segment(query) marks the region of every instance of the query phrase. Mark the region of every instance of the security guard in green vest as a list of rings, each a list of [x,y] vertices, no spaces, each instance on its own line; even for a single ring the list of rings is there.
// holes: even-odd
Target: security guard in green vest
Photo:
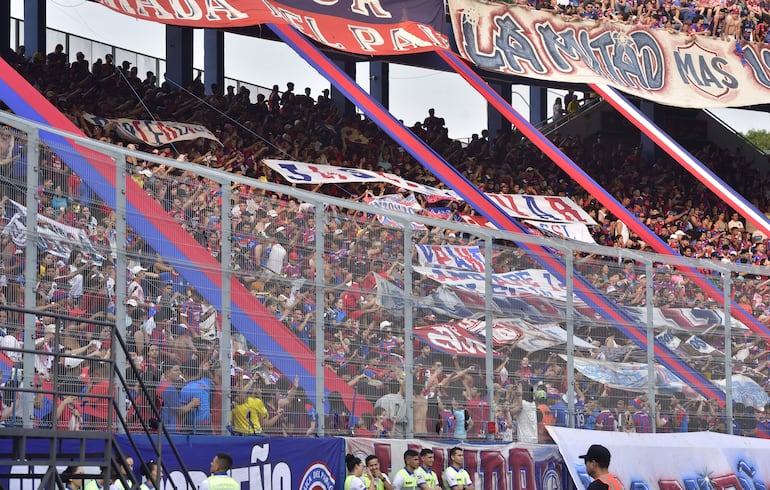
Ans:
[[[424,490],[441,490],[438,480],[438,476],[432,468],[434,463],[435,454],[430,448],[424,448],[419,452],[421,464],[417,471],[417,472],[421,473],[426,483]]]
[[[393,486],[390,481],[387,474],[386,474],[381,471],[379,460],[376,455],[370,455],[365,458],[366,469],[369,471],[361,476],[367,488],[370,488],[370,475],[374,482],[374,490],[393,490]]]
[[[220,452],[215,455],[210,465],[211,476],[199,484],[199,490],[241,490],[241,484],[227,474],[232,466],[232,457],[226,453]]]
[[[394,490],[411,490],[424,489],[426,485],[425,479],[423,478],[421,473],[416,471],[419,467],[420,463],[419,456],[416,450],[408,449],[404,454],[404,468],[398,471],[393,480],[393,486]]]
[[[344,483],[344,490],[374,490],[374,480],[370,478],[365,484],[363,477],[364,471],[364,463],[356,456],[352,454],[346,454],[346,466],[348,473]],[[372,475],[366,475],[370,477]]]

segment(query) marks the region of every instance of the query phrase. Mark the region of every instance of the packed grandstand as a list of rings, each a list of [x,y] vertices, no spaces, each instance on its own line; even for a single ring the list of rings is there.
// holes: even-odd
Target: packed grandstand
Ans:
[[[480,359],[448,354],[422,338],[405,338],[403,316],[385,292],[404,287],[403,231],[367,213],[332,208],[322,230],[316,227],[313,207],[282,194],[234,185],[232,203],[223,204],[218,184],[189,172],[130,158],[130,177],[199,243],[221,262],[221,209],[230,207],[234,252],[228,260],[235,277],[312,351],[322,341],[325,365],[374,408],[370,411],[353,410],[338,392],[328,395],[326,434],[403,438],[410,418],[417,436],[486,439],[489,433],[501,441],[548,442],[542,423],[608,431],[679,432],[708,430],[769,438],[768,405],[744,400],[734,405],[734,421],[727,421],[720,403],[677,390],[658,398],[653,425],[644,391],[626,390],[576,371],[574,403],[567,403],[566,361],[556,346],[526,349],[523,342],[495,345],[493,394],[487,394]],[[93,139],[137,148],[104,119],[149,119],[194,124],[208,128],[217,140],[202,138],[155,147],[139,145],[139,150],[268,182],[285,183],[280,174],[261,162],[269,158],[393,173],[406,180],[442,187],[438,180],[364,116],[339,113],[327,94],[296,93],[293,81],[254,96],[248,91],[216,86],[208,96],[199,78],[187,87],[174,87],[147,72],[143,79],[128,62],[116,67],[111,57],[88,61],[79,53],[73,61],[59,48],[46,56],[16,57],[13,67]],[[220,433],[224,417],[234,434],[313,435],[317,424],[313,395],[285,376],[244,335],[234,334],[231,360],[219,360],[218,315],[210,303],[131,228],[127,236],[127,325],[131,359],[152,394],[133,393],[140,411],[159,406],[166,429],[182,433]],[[39,309],[39,349],[89,356],[89,361],[36,355],[36,380],[50,392],[53,372],[75,392],[104,394],[109,384],[98,360],[110,355],[112,330],[92,324],[93,319],[115,321],[116,272],[114,262],[117,216],[50,147],[41,154],[37,210],[53,230],[79,230],[86,239],[62,248],[56,239],[40,242],[35,305],[24,305],[23,246],[12,229],[28,204],[25,186],[27,163],[23,135],[5,127],[0,138],[3,213],[1,303]],[[561,136],[556,132],[553,141],[681,256],[768,267],[767,237],[666,158],[643,163],[639,147],[623,138]],[[427,117],[409,128],[486,193],[568,197],[598,223],[588,229],[596,244],[639,251],[651,250],[633,232],[515,131],[502,131],[489,141],[484,131],[466,143],[450,139],[442,117],[426,107]],[[678,268],[661,264],[650,278],[633,260],[609,261],[584,253],[576,255],[576,270],[622,308],[646,308],[645,285],[652,282],[654,308],[687,318],[719,318],[720,298],[708,296]],[[656,333],[696,371],[712,379],[724,378],[725,340],[718,320]],[[308,190],[366,203],[392,194],[413,202],[416,214],[456,221],[477,221],[470,204],[406,193],[391,184],[335,183],[305,186]],[[608,324],[581,312],[576,328],[576,357],[587,362],[646,363],[646,354]],[[704,140],[691,152],[762,211],[768,208],[767,179],[742,155]],[[35,411],[36,426],[99,430],[105,427],[109,406],[68,396],[55,400],[41,397]],[[732,371],[770,393],[770,351],[764,337],[741,333],[732,337]],[[734,274],[734,301],[764,325],[770,325],[770,282],[766,275]],[[314,255],[317,232],[325,235],[325,338],[315,337]],[[484,309],[467,296],[462,314],[456,316],[445,307],[418,305],[414,310],[415,328],[459,321]],[[511,242],[496,246],[492,266],[497,274],[536,268],[535,262]],[[477,246],[476,238],[435,227],[413,231],[415,244],[444,247]],[[514,308],[530,323],[560,323],[564,311],[535,295]],[[648,1],[626,15],[688,26],[694,6],[664,6],[651,13]],[[23,322],[19,313],[0,309],[3,347],[18,348]],[[404,402],[405,342],[414,342],[414,411],[407,414]],[[430,275],[414,274],[411,281],[416,298],[427,298],[446,289]],[[16,425],[14,380],[7,379],[3,393],[2,424]],[[223,401],[216,371],[230,364],[232,399]],[[756,37],[767,20],[767,7],[761,2],[738,14],[751,19],[755,9],[762,20],[750,35]],[[563,107],[576,111],[594,96],[569,93]],[[716,8],[702,8],[698,18],[711,16],[712,34],[721,24]],[[610,15],[626,2],[619,0],[600,9]],[[80,318],[57,325],[54,312]],[[139,430],[137,409],[131,407],[128,420]],[[494,419],[489,418],[489,399],[494,403]],[[536,418],[536,408],[552,418]]]

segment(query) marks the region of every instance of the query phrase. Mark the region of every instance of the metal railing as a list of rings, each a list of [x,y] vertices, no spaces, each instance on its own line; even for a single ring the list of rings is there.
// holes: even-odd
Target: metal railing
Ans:
[[[731,296],[766,322],[769,313],[752,298],[767,289],[768,268],[715,261],[701,261],[481,228],[388,209],[243,177],[73,136],[49,128],[39,137],[38,126],[3,112],[0,119],[14,130],[4,130],[0,145],[13,148],[15,165],[7,171],[1,190],[4,200],[3,245],[19,251],[36,281],[8,273],[5,294],[8,302],[28,297],[27,305],[85,315],[100,313],[112,319],[149,387],[162,376],[168,383],[155,389],[168,433],[217,433],[287,435],[358,435],[538,441],[519,413],[530,403],[549,405],[568,426],[591,427],[594,412],[610,409],[617,424],[630,412],[647,411],[653,430],[731,430],[731,419],[748,420],[746,407],[764,405],[768,365],[761,333],[753,333],[730,316]],[[706,297],[691,279],[693,268],[726,293],[722,298]],[[40,217],[37,224],[23,212],[35,201]],[[589,295],[610,301],[614,308],[605,312]],[[82,294],[73,293],[73,278],[83,274]],[[718,392],[713,404],[697,394]],[[22,227],[35,242],[20,242]],[[19,318],[8,320],[10,328],[20,329]],[[55,271],[72,271],[64,281]]]
[[[78,53],[83,53],[84,59],[93,63],[98,59],[102,60],[108,55],[112,56],[115,66],[121,66],[124,61],[130,62],[132,67],[137,68],[137,75],[142,79],[149,71],[155,76],[157,85],[163,84],[167,60],[120,47],[107,44],[85,37],[51,28],[46,28],[46,46],[47,52],[53,52],[56,45],[61,43],[68,58],[68,63],[74,62]],[[235,93],[239,93],[243,89],[249,89],[249,98],[252,103],[257,102],[257,95],[262,94],[266,97],[270,94],[271,88],[225,76],[223,88],[226,94],[226,88],[232,86]],[[24,45],[24,19],[11,18],[11,46],[15,51]],[[205,78],[205,71],[198,68],[193,68],[193,78],[200,76]],[[28,57],[34,53],[26,53]]]

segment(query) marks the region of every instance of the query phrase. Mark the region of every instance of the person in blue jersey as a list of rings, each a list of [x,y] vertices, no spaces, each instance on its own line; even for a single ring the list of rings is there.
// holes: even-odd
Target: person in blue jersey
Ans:
[[[180,432],[198,434],[212,434],[211,408],[210,399],[214,386],[211,373],[212,364],[211,359],[207,359],[199,365],[191,360],[184,366],[183,371],[187,381],[180,391],[180,403],[183,407],[198,398],[198,406],[187,412],[184,416],[184,422]]]
[[[170,433],[177,432],[180,417],[185,415],[200,406],[200,399],[196,397],[192,399],[184,405],[181,402],[181,396],[179,385],[185,381],[182,375],[180,365],[172,362],[164,366],[164,374],[162,379],[156,390],[158,402],[161,408],[161,421]]]
[[[425,480],[422,473],[417,471],[420,465],[419,455],[416,450],[408,449],[404,454],[404,467],[397,472],[393,480],[393,486],[394,490],[411,490],[424,489],[426,484]]]
[[[239,482],[227,474],[232,466],[232,458],[228,453],[220,452],[215,455],[210,464],[210,476],[198,485],[198,490],[240,490],[241,486]]]

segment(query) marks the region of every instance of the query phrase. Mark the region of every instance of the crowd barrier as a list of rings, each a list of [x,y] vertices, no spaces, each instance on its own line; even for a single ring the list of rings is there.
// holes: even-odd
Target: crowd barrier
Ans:
[[[551,441],[534,416],[535,408],[553,413],[552,423],[568,427],[618,429],[638,415],[637,431],[681,432],[706,430],[754,435],[767,400],[768,355],[764,337],[731,318],[729,300],[705,296],[689,277],[696,271],[741,304],[767,290],[767,268],[664,256],[471,226],[416,211],[420,198],[382,186],[384,194],[359,202],[260,181],[37,127],[3,112],[2,151],[3,243],[3,290],[5,303],[38,309],[37,319],[6,311],[3,360],[4,406],[36,413],[32,420],[5,415],[4,424],[103,427],[104,414],[76,400],[68,400],[66,416],[52,409],[65,402],[53,387],[46,410],[18,400],[13,387],[47,381],[53,372],[87,395],[99,386],[99,357],[116,356],[118,366],[133,364],[156,394],[140,404],[159,406],[165,415],[153,422],[182,434],[353,435],[358,437],[450,439],[530,443]],[[576,278],[587,282],[627,323],[623,330],[573,293]],[[110,347],[113,335],[124,335],[133,351],[124,359]],[[37,340],[38,355],[16,356],[21,336]],[[531,212],[545,215],[547,199],[529,199]],[[93,318],[114,321],[114,331],[94,328]],[[566,275],[542,267],[550,261],[562,262]],[[52,322],[53,314],[66,314],[77,319]],[[126,410],[130,420],[146,415],[140,410]],[[51,324],[60,345],[45,336]],[[448,200],[446,217],[453,216],[453,203]],[[77,363],[80,352],[91,359]],[[350,191],[354,184],[336,184]]]

